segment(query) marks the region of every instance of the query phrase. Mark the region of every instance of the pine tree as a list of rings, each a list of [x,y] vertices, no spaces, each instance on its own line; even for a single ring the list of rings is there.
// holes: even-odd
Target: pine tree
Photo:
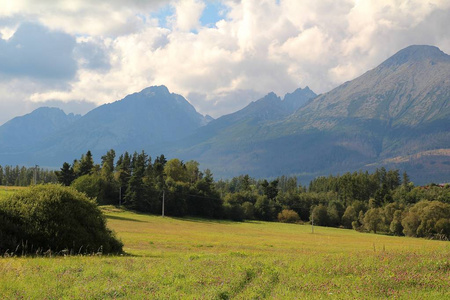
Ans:
[[[128,152],[125,152],[124,154],[120,156],[117,162],[117,180],[119,184],[119,188],[120,198],[123,199],[125,194],[126,188],[127,190],[129,180],[131,176],[131,158]]]
[[[140,155],[135,152],[133,155],[132,164],[133,168],[132,170],[132,174],[129,180],[128,185],[125,196],[126,203],[130,208],[141,210],[145,210],[145,190],[143,181],[146,168],[147,156],[143,151]]]
[[[88,150],[86,154],[87,155],[82,155],[80,162],[78,174],[76,175],[81,176],[91,174],[93,170],[94,166],[93,158],[91,153],[92,152]]]
[[[112,181],[112,180],[114,169],[115,150],[111,149],[103,156],[102,157],[102,169],[101,173],[103,178],[108,181]]]
[[[406,172],[406,171],[403,172],[402,181],[402,186],[404,189],[404,190],[409,192],[410,190],[410,179]]]
[[[58,171],[55,172],[59,183],[64,184],[62,185],[68,186],[72,183],[75,178],[75,176],[73,168],[69,163],[65,162],[64,161],[62,168]]]

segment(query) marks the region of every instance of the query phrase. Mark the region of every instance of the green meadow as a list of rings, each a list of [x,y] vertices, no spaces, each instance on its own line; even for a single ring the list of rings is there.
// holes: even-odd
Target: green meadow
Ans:
[[[450,299],[450,243],[413,238],[384,236],[334,228],[315,227],[312,234],[310,225],[304,225],[262,222],[240,222],[218,221],[190,218],[181,219],[139,214],[108,206],[102,208],[108,219],[108,224],[123,242],[126,256],[66,256],[27,258],[0,258],[0,294],[3,299],[242,299],[368,299],[372,298],[425,299]]]
[[[8,195],[10,195],[17,191],[25,188],[26,187],[10,186],[0,186],[0,198],[5,197]]]

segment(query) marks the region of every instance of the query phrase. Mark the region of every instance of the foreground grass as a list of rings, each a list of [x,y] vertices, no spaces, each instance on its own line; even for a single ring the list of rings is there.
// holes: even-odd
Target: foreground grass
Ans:
[[[350,298],[365,299],[369,298],[440,299],[450,298],[450,243],[420,239],[391,237],[330,228],[316,227],[313,235],[309,226],[261,222],[249,222],[241,223],[195,219],[177,219],[143,215],[119,210],[112,207],[104,207],[110,227],[114,229],[125,244],[124,249],[130,256],[109,257],[0,258],[0,293],[3,299],[27,298],[38,299],[82,298],[87,299],[121,298],[128,299],[170,299],[187,298],[226,299],[231,298],[248,299],[257,298],[337,299]]]

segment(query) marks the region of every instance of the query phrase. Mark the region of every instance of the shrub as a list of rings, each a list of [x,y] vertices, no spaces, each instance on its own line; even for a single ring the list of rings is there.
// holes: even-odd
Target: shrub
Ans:
[[[92,198],[98,198],[102,183],[101,181],[101,177],[97,175],[92,175],[88,174],[79,177],[72,182],[71,186],[76,189],[76,190],[85,194],[89,197]]]
[[[329,220],[329,225],[335,227],[339,226],[341,222],[341,219],[343,215],[345,210],[342,204],[341,203],[336,201],[333,201],[328,204],[327,209],[327,213]]]
[[[285,209],[277,215],[279,216],[277,217],[279,222],[288,223],[295,223],[299,221],[300,219],[299,215],[294,211]]]
[[[100,250],[104,253],[121,253],[123,245],[106,226],[106,220],[94,201],[72,188],[55,185],[39,185],[18,192],[6,199],[0,201],[0,221],[2,225],[0,229],[0,251],[4,252],[8,250],[24,253],[34,253],[49,250],[55,252],[66,250],[76,253],[92,253]]]
[[[418,228],[420,224],[420,220],[419,216],[415,213],[411,211],[406,214],[406,216],[402,219],[401,224],[403,228],[403,233],[407,236],[416,237],[417,235],[417,228]]]
[[[317,205],[319,206],[315,206],[311,213],[310,220],[315,224],[313,225],[324,226],[328,226],[329,224],[329,218],[327,212],[327,207],[321,204]]]
[[[448,239],[450,236],[450,231],[447,224],[450,223],[450,204],[444,203],[437,201],[422,201],[415,204],[406,215],[406,217],[401,222],[404,228],[405,235],[410,236],[427,237],[432,238],[436,236],[440,238],[444,237]]]
[[[369,232],[372,231],[377,234],[377,231],[382,221],[382,219],[380,213],[380,209],[376,208],[371,208],[366,212],[364,216],[364,220],[363,224],[364,226]]]
[[[99,175],[95,174],[88,174],[79,177],[72,182],[71,186],[80,192],[84,193],[91,198],[95,198],[99,205],[113,204],[117,204],[118,192],[118,188],[113,183],[106,180]]]
[[[450,238],[450,219],[446,219],[442,218],[438,220],[435,225],[435,229],[437,233],[445,236],[448,238]]]
[[[244,213],[245,220],[246,219],[250,220],[254,219],[254,205],[250,202],[247,201],[243,203],[242,206]]]
[[[255,217],[260,220],[269,221],[271,221],[275,219],[277,215],[277,213],[275,209],[275,205],[274,201],[267,198],[267,196],[259,196],[254,206],[255,210]]]
[[[241,205],[237,204],[232,205],[228,203],[225,203],[224,206],[224,213],[226,218],[235,221],[243,221],[245,216],[244,210],[243,209]]]
[[[352,223],[356,221],[357,221],[357,215],[356,211],[353,206],[348,206],[345,211],[342,217],[342,223],[345,228],[352,228]]]
[[[402,211],[398,210],[397,209],[394,213],[394,216],[392,221],[390,224],[390,232],[395,235],[402,235],[403,231],[403,227],[401,223],[402,213]]]

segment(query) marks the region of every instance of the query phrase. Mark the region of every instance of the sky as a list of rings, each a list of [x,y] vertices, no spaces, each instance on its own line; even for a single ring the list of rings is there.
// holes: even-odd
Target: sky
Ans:
[[[317,93],[325,93],[373,68],[398,51],[412,44],[434,45],[450,55],[450,1],[446,0],[191,0],[164,1],[160,0],[39,0],[0,0],[0,124],[42,106],[54,106],[62,108],[65,112],[83,114],[101,104],[112,102],[152,85],[166,85],[171,92],[183,95],[201,113],[216,117],[236,111],[272,91],[281,97],[298,88],[307,86]]]

